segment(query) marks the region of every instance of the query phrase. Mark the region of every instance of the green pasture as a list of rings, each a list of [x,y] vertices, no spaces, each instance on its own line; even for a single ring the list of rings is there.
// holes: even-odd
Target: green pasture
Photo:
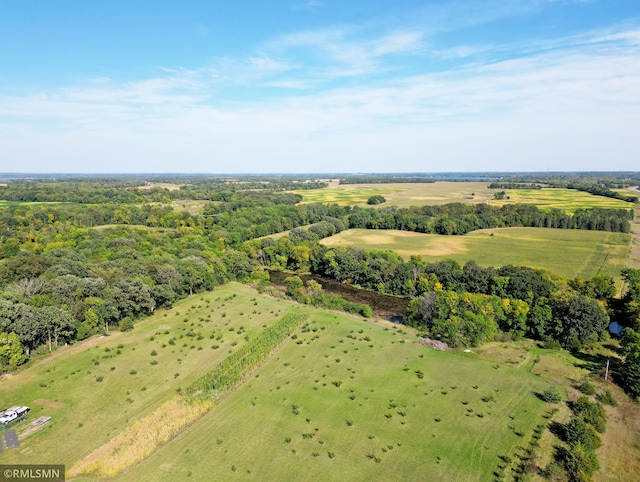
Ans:
[[[539,228],[502,228],[476,231],[460,236],[446,236],[391,230],[375,230],[355,229],[347,230],[321,241],[325,246],[352,245],[366,249],[391,250],[406,258],[412,255],[418,255],[431,262],[449,258],[463,264],[472,259],[482,266],[524,265],[544,269],[563,277],[588,279],[599,273],[617,276],[625,266],[629,256],[631,236],[627,234],[594,231]]]
[[[0,452],[0,463],[51,463],[66,464],[68,468],[75,462],[103,444],[136,420],[146,415],[175,395],[178,387],[185,387],[245,342],[245,337],[256,337],[263,326],[272,322],[279,311],[286,311],[290,305],[267,298],[254,298],[255,292],[248,287],[233,283],[206,294],[194,296],[177,304],[171,311],[159,310],[146,320],[137,322],[134,331],[125,333],[113,332],[109,337],[95,338],[59,350],[51,356],[37,360],[34,364],[0,380],[0,408],[16,405],[31,406],[29,421],[41,416],[51,416],[52,420],[45,428],[21,440],[21,449]],[[29,423],[24,421],[16,428],[19,436]]]
[[[138,466],[122,476],[119,480],[292,480],[443,480],[476,481],[492,480],[502,454],[514,458],[518,445],[525,446],[547,407],[533,393],[549,386],[546,381],[530,374],[526,369],[472,358],[462,353],[434,351],[418,344],[414,336],[395,328],[384,328],[346,316],[313,310],[309,324],[256,371],[254,375],[219,405]]]
[[[528,445],[535,425],[548,423],[542,416],[551,408],[534,395],[548,387],[548,378],[563,386],[571,379],[551,353],[524,341],[517,344],[493,343],[467,353],[457,350],[438,352],[423,346],[410,328],[323,311],[260,295],[250,287],[232,283],[205,294],[192,297],[137,324],[134,331],[92,339],[58,351],[0,381],[0,405],[27,404],[33,408],[28,420],[46,414],[54,419],[41,431],[22,437],[28,422],[18,425],[21,448],[0,453],[0,463],[64,463],[68,467],[152,411],[228,355],[248,337],[259,336],[262,328],[289,311],[306,310],[311,315],[307,324],[266,360],[251,376],[210,411],[138,465],[119,476],[118,480],[431,480],[491,481],[506,455],[513,461],[505,471],[509,472]],[[626,438],[634,435],[620,429]],[[617,467],[615,474],[627,473]]]
[[[437,183],[393,184],[371,184],[343,185],[333,184],[326,188],[315,190],[306,190],[294,191],[303,196],[303,203],[335,203],[341,205],[359,205],[366,206],[366,200],[373,195],[383,195],[387,201],[376,207],[393,206],[404,207],[451,203],[457,202],[472,203],[480,203],[489,202],[493,197],[493,191],[487,189],[488,183],[480,182],[435,182]]]
[[[191,215],[196,215],[201,213],[205,207],[211,201],[199,200],[192,200],[187,199],[183,200],[178,200],[172,201],[171,205],[175,211],[179,211],[186,212]]]
[[[521,203],[532,204],[542,209],[558,208],[572,214],[576,209],[594,207],[632,209],[632,204],[618,200],[569,189],[546,188],[538,190],[505,190],[511,199],[498,201],[494,199],[494,194],[500,190],[487,189],[488,182],[453,182],[443,181],[434,183],[397,184],[369,184],[347,185],[332,184],[326,188],[315,190],[306,190],[294,191],[303,196],[303,203],[335,203],[341,205],[357,205],[366,206],[366,200],[373,195],[383,195],[388,201],[376,207],[392,206],[405,207],[454,203],[458,202],[475,204],[484,203],[500,206],[506,204]]]
[[[536,190],[514,190],[508,189],[504,191],[510,196],[509,200],[492,201],[492,204],[500,206],[506,204],[520,203],[527,204],[533,204],[542,209],[548,209],[555,208],[563,210],[568,213],[572,213],[577,209],[597,207],[601,208],[624,209],[633,209],[634,205],[630,203],[616,199],[593,195],[589,193],[570,189],[547,188]],[[499,190],[490,190],[496,192]]]

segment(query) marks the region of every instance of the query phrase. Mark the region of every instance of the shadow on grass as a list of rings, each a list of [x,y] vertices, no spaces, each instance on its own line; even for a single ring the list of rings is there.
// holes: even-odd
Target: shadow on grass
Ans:
[[[611,358],[600,354],[593,354],[581,352],[573,352],[572,355],[580,361],[579,366],[582,368],[584,368],[592,373],[598,373],[601,371],[605,370],[607,363],[607,359]]]
[[[564,425],[558,422],[554,421],[552,421],[548,426],[549,431],[561,440],[565,440],[565,429]]]

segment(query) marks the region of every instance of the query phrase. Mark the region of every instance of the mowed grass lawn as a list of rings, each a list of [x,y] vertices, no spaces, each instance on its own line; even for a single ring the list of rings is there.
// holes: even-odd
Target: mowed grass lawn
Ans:
[[[233,283],[211,292],[181,301],[171,311],[160,310],[146,320],[137,322],[134,331],[126,333],[115,332],[109,337],[92,339],[55,352],[52,356],[37,360],[35,364],[0,380],[0,409],[15,405],[31,406],[29,421],[41,416],[51,416],[52,420],[45,428],[21,440],[21,449],[7,450],[0,454],[0,463],[49,463],[66,464],[69,469],[72,464],[175,395],[178,388],[187,386],[197,377],[205,373],[245,342],[245,336],[254,337],[267,325],[274,321],[279,310],[286,312],[290,304],[267,298],[254,298],[256,293],[247,286]],[[16,426],[19,437],[29,423],[24,422]],[[158,355],[150,355],[153,349]]]
[[[126,481],[161,480],[292,480],[433,480],[480,481],[493,480],[492,472],[500,465],[499,455],[508,455],[515,460],[516,446],[527,446],[535,425],[544,421],[541,416],[549,408],[533,394],[548,387],[547,382],[524,369],[472,358],[460,353],[435,351],[414,343],[415,336],[394,327],[385,329],[347,316],[313,310],[307,329],[300,332],[269,359],[241,386],[220,404],[145,461],[119,478]]]
[[[631,236],[627,234],[592,231],[539,228],[502,228],[476,231],[460,236],[445,236],[393,230],[375,230],[355,229],[347,230],[321,241],[325,246],[352,245],[366,249],[391,250],[406,258],[412,255],[418,255],[431,262],[449,258],[463,264],[472,259],[482,266],[524,265],[548,270],[553,273],[568,278],[580,277],[588,279],[599,273],[618,276],[629,256]]]

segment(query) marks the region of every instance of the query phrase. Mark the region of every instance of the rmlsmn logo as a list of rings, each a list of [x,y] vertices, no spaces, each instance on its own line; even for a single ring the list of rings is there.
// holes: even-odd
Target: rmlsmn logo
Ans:
[[[0,465],[0,482],[24,482],[28,481],[65,482],[65,465]]]

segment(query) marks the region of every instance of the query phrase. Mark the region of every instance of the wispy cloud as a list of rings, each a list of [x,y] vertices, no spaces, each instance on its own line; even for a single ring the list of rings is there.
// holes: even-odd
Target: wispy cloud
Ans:
[[[543,158],[555,163],[552,168],[566,168],[564,159],[581,159],[586,170],[608,152],[619,155],[618,169],[633,166],[631,156],[640,146],[634,131],[640,120],[640,29],[629,27],[611,27],[548,39],[490,44],[439,44],[433,34],[414,25],[398,28],[344,25],[296,32],[267,40],[240,58],[220,58],[198,69],[159,68],[156,77],[123,83],[109,78],[95,79],[78,86],[22,96],[0,96],[0,138],[5,158],[25,163],[43,152],[57,159],[78,160],[93,156],[99,163],[123,154],[149,160],[148,168],[137,164],[136,170],[259,171],[256,159],[269,159],[270,165],[261,170],[290,171],[304,159],[318,167],[301,166],[300,170],[344,171],[347,160],[351,170],[474,170],[469,160],[485,160],[475,169],[513,169],[516,156],[522,169]],[[494,9],[484,15],[486,19],[508,14],[492,3]],[[111,163],[110,171],[128,170],[126,163]],[[518,8],[534,8],[537,2],[521,0]],[[481,2],[472,2],[472,11],[481,15]],[[439,163],[431,165],[424,159],[438,159]]]

